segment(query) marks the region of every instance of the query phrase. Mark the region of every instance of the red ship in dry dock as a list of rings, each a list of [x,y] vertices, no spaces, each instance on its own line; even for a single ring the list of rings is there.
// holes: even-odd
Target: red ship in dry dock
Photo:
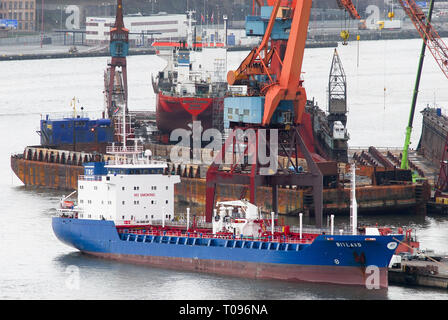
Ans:
[[[187,33],[187,41],[176,43],[164,43],[156,42],[152,45],[157,48],[158,56],[167,61],[167,66],[152,79],[153,89],[156,95],[156,119],[160,137],[163,143],[168,143],[168,138],[172,131],[179,128],[188,129],[191,121],[200,121],[204,130],[214,128],[223,131],[222,115],[224,108],[224,97],[227,93],[228,87],[226,79],[227,65],[227,49],[221,45],[194,42],[194,28],[192,24],[192,10],[189,14]]]
[[[210,128],[223,129],[222,120],[224,97],[227,91],[227,83],[225,79],[227,49],[221,48],[204,48],[200,51],[189,50],[186,44],[181,45],[167,52],[161,51],[158,55],[167,60],[167,67],[152,80],[154,91],[156,95],[156,115],[157,127],[161,134],[165,137],[163,142],[168,142],[167,136],[174,130],[179,128],[188,129],[188,125],[193,121],[200,121],[204,130]]]

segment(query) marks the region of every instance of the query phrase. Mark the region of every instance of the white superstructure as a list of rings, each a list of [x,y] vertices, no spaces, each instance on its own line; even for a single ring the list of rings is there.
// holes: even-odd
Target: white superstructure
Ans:
[[[161,53],[158,55],[167,61],[167,65],[164,70],[158,73],[158,78],[169,80],[172,85],[169,87],[173,94],[188,96],[206,96],[215,92],[213,86],[221,83],[221,87],[227,88],[226,76],[227,68],[227,50],[224,48],[204,48],[200,51],[195,51],[184,48],[180,48],[175,50],[161,50]],[[163,87],[159,88],[165,91]]]
[[[71,215],[76,214],[78,219],[111,220],[117,225],[136,224],[147,224],[156,221],[168,221],[174,218],[174,185],[180,182],[180,177],[176,175],[167,175],[163,173],[168,165],[164,162],[151,160],[147,149],[143,154],[143,148],[135,146],[113,146],[107,148],[108,153],[115,154],[115,160],[105,163],[98,162],[85,164],[85,175],[78,177],[78,198],[77,205],[73,206],[71,202],[61,201],[61,213]]]
[[[78,181],[78,197],[79,219],[97,219],[112,220],[119,224],[135,224],[139,222],[158,220],[170,220],[174,218],[174,185],[180,182],[179,176],[163,175],[166,164],[153,163],[133,165],[106,165],[107,174],[103,175],[81,176]]]

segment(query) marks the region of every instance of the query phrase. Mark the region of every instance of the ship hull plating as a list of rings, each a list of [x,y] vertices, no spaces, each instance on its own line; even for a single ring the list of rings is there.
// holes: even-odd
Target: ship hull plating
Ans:
[[[187,125],[193,121],[200,121],[204,130],[211,128],[215,128],[220,130],[222,125],[219,120],[222,116],[223,104],[224,98],[219,97],[211,98],[188,97],[168,96],[158,93],[156,105],[157,105],[156,119],[158,128],[162,133],[169,134],[176,129],[180,129],[191,130],[191,128]]]
[[[387,287],[387,267],[397,245],[396,239],[400,240],[403,236],[356,236],[320,235],[310,244],[271,243],[253,240],[232,240],[166,236],[160,237],[145,235],[135,236],[134,240],[119,234],[112,221],[86,220],[54,217],[52,223],[54,232],[59,240],[85,253],[104,258],[165,268],[221,274],[251,278],[314,282],[355,285],[366,285],[370,281],[381,287]]]
[[[364,267],[340,267],[320,266],[284,265],[265,263],[255,263],[234,261],[218,260],[210,260],[190,258],[181,258],[150,256],[129,255],[91,252],[84,252],[84,253],[106,259],[122,262],[139,264],[166,269],[208,273],[255,279],[265,279],[302,282],[308,282],[338,284],[343,285],[369,285],[368,275]],[[379,286],[385,289],[388,285],[388,277],[387,268],[379,268],[378,273],[380,281]]]

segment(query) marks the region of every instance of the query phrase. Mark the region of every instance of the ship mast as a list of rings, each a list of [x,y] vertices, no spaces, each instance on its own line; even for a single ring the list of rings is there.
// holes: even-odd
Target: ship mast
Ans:
[[[192,10],[188,10],[190,11],[187,11],[188,15],[188,21],[187,40],[187,44],[189,48],[193,48],[193,46],[195,39],[193,39],[193,30],[192,21],[193,23],[192,15],[197,11]]]

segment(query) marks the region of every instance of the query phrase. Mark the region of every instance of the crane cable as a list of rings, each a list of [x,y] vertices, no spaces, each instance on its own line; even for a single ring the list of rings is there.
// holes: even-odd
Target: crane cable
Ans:
[[[347,26],[347,22],[348,18],[347,15],[348,15],[347,11],[344,10],[344,16],[341,20],[341,27],[340,37],[341,37],[343,41],[342,44],[347,46],[349,37],[349,32]],[[344,25],[343,27],[342,25],[343,23]]]

